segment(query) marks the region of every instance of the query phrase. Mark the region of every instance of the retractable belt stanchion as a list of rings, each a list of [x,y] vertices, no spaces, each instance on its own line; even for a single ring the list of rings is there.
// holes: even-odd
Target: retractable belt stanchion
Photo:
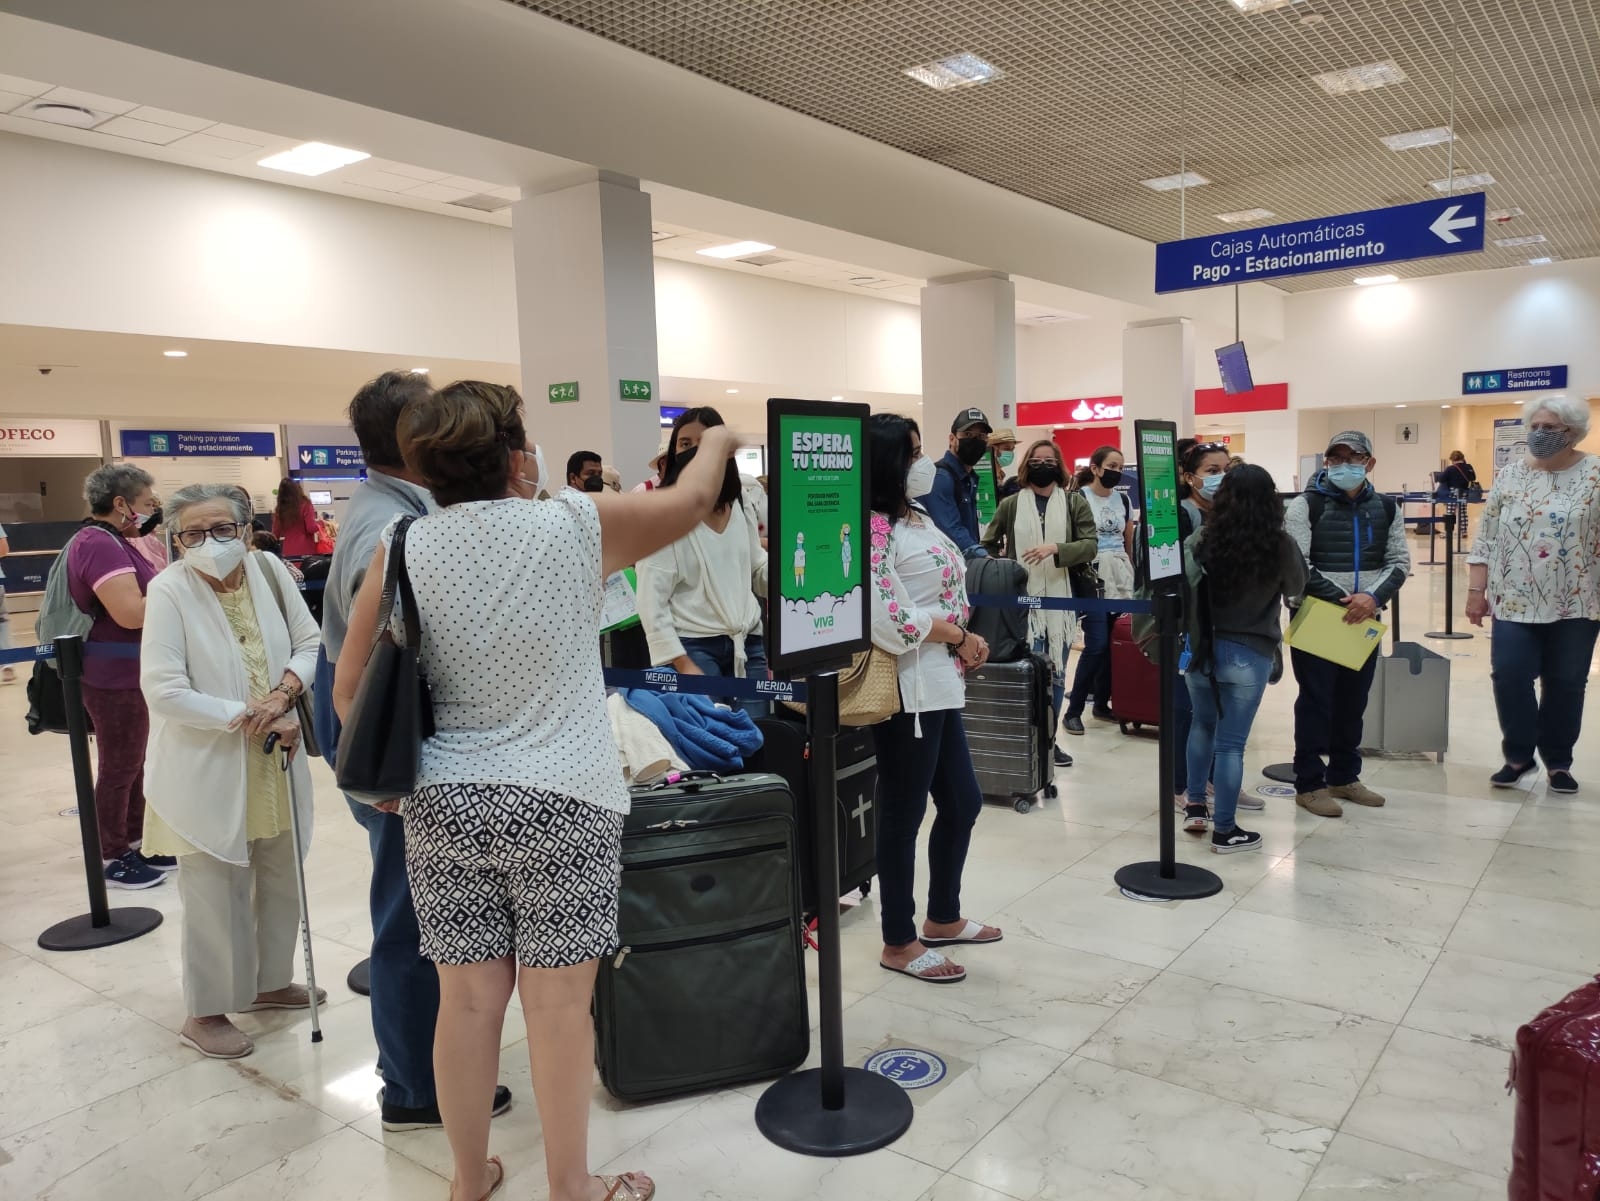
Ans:
[[[45,950],[72,951],[95,949],[131,940],[154,930],[163,920],[162,912],[146,907],[109,908],[89,753],[88,732],[82,698],[84,643],[79,636],[57,638],[54,647],[63,687],[65,710],[74,775],[90,912],[55,924],[38,936],[38,945]]]
[[[1465,640],[1474,637],[1470,632],[1455,631],[1453,627],[1454,615],[1454,566],[1455,544],[1454,531],[1455,517],[1453,511],[1445,517],[1446,529],[1445,624],[1444,631],[1429,632],[1424,636],[1431,639],[1452,640]]]
[[[788,1075],[771,1085],[758,1101],[755,1117],[759,1130],[775,1145],[803,1154],[829,1157],[862,1154],[889,1145],[908,1129],[914,1116],[909,1094],[894,1081],[860,1068],[845,1068],[843,1047],[842,974],[838,904],[826,900],[839,897],[840,885],[837,845],[836,742],[839,729],[838,674],[831,672],[808,677],[808,733],[812,750],[810,771],[815,825],[813,865],[818,903],[819,1002],[821,1067]]]

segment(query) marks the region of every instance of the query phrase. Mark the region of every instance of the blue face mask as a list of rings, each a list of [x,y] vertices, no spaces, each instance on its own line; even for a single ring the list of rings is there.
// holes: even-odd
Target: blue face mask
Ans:
[[[1216,495],[1225,478],[1223,473],[1209,476],[1201,477],[1201,493],[1208,499],[1213,499]]]
[[[1351,491],[1362,485],[1366,480],[1367,466],[1360,464],[1339,464],[1327,467],[1327,478],[1334,487],[1344,491]]]

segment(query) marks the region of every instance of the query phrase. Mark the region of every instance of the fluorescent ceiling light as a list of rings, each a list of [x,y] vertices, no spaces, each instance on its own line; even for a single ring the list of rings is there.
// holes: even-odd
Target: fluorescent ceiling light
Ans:
[[[745,240],[696,250],[698,254],[719,259],[732,259],[767,252],[776,248],[772,245],[752,240]]]
[[[1387,60],[1324,73],[1311,77],[1328,95],[1337,96],[1357,93],[1407,81],[1408,76],[1392,61]]]
[[[1436,192],[1445,193],[1467,189],[1494,187],[1498,181],[1492,175],[1486,172],[1471,174],[1458,174],[1452,179],[1443,179],[1430,181],[1430,185]]]
[[[1490,210],[1487,214],[1487,220],[1495,222],[1505,222],[1524,215],[1524,210],[1515,207]]]
[[[1494,244],[1499,247],[1514,247],[1547,242],[1546,236],[1542,234],[1532,234],[1523,236],[1500,239],[1494,239]]]
[[[1391,274],[1381,274],[1369,276],[1359,276],[1354,279],[1355,284],[1361,286],[1368,286],[1390,284],[1398,281],[1398,276]]]
[[[1444,404],[1439,407],[1446,410],[1452,408],[1453,406],[1448,404]]]
[[[1450,127],[1444,126],[1385,136],[1379,139],[1391,150],[1400,151],[1450,142],[1457,139]]]
[[[1527,260],[1527,265],[1548,265],[1560,260],[1560,256],[1555,256],[1551,255],[1531,258]]]
[[[1210,184],[1210,180],[1194,172],[1184,172],[1177,174],[1140,181],[1142,185],[1156,191],[1164,192]]]
[[[1250,15],[1281,9],[1300,2],[1300,0],[1229,0],[1241,14]]]
[[[739,393],[739,389],[735,388],[729,388],[725,390],[725,394],[731,395],[735,395]]]
[[[415,367],[409,370],[411,374],[415,374],[424,375],[429,374],[429,368],[425,367]]]
[[[1269,219],[1276,215],[1273,211],[1260,207],[1226,213],[1217,214],[1217,219],[1227,223],[1241,223]]]
[[[317,142],[309,142],[257,161],[259,166],[286,171],[306,176],[318,176],[371,157],[368,153]]]
[[[1408,408],[1406,404],[1401,403],[1394,406],[1397,409],[1403,409]]]
[[[830,398],[831,400],[837,402],[842,401],[846,398],[841,395],[835,395]]]
[[[179,349],[170,349],[163,351],[163,356],[171,358],[184,358],[188,355],[187,351]]]
[[[1003,77],[1003,73],[992,64],[970,52],[962,52],[930,63],[904,68],[903,74],[936,90],[945,91],[989,82]]]

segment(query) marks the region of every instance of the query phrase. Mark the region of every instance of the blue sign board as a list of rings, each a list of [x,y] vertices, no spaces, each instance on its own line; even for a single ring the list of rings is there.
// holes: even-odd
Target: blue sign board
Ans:
[[[120,438],[123,457],[249,457],[272,458],[278,455],[276,437],[273,433],[193,430],[122,430]]]
[[[329,474],[345,474],[357,477],[365,472],[364,456],[359,446],[335,446],[301,445],[296,454],[296,467],[303,473],[325,472]]]
[[[1406,205],[1186,239],[1157,245],[1155,292],[1160,293],[1253,282],[1274,278],[1346,269],[1367,269],[1386,263],[1484,250],[1486,198],[1482,192],[1452,196]]]
[[[688,409],[683,406],[659,406],[660,427],[665,428],[670,427],[678,417],[682,416]]]
[[[1565,364],[1551,366],[1503,369],[1462,373],[1462,395],[1524,391],[1548,391],[1566,389],[1568,380],[1568,368]]]

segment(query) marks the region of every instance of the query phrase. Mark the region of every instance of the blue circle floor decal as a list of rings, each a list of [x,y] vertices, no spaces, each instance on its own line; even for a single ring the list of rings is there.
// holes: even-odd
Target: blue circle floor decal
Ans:
[[[908,1090],[928,1088],[936,1084],[945,1077],[948,1069],[944,1060],[928,1051],[910,1048],[893,1048],[876,1053],[866,1063],[866,1070],[884,1076]]]

